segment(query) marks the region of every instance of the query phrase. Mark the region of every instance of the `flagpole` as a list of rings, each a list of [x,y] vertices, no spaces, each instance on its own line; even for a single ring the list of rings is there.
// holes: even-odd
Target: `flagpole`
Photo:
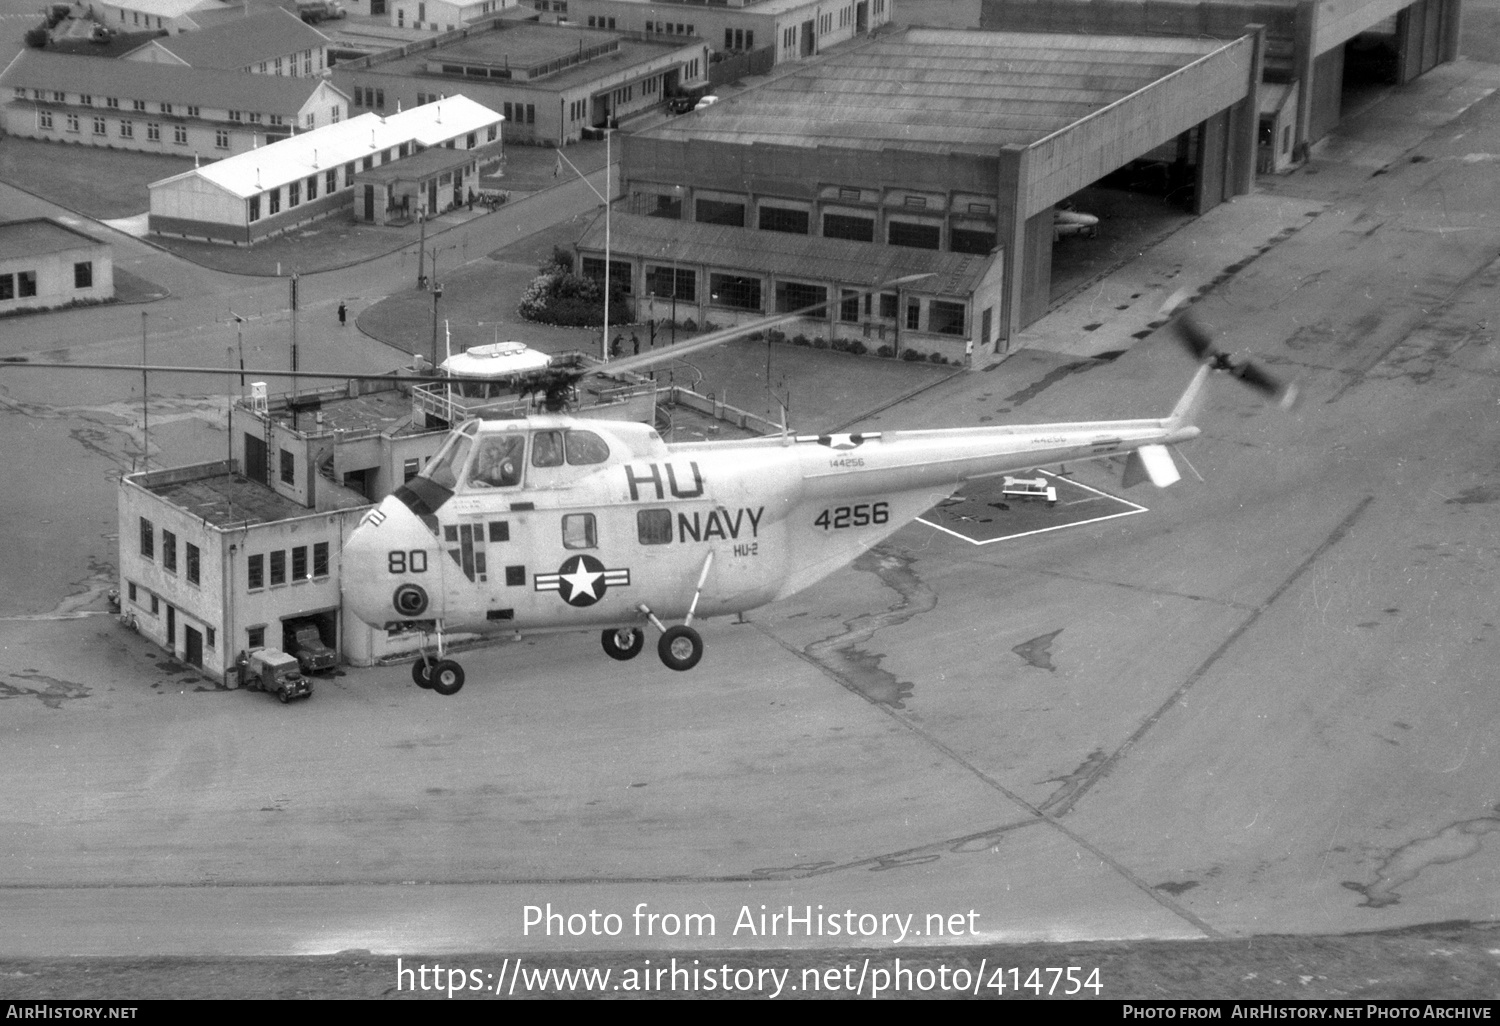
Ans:
[[[601,338],[602,361],[607,362],[609,358],[609,345],[608,341],[610,296],[611,220],[611,199],[612,191],[610,182],[611,162],[612,130],[606,127],[606,159],[604,183],[605,187],[606,234],[603,317],[604,323]]]

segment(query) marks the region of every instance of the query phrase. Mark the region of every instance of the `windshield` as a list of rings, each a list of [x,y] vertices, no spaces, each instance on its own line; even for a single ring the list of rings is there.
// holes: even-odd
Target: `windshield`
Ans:
[[[419,475],[450,491],[456,487],[458,470],[462,467],[468,456],[472,443],[471,439],[465,434],[458,434],[453,436],[438,454]]]

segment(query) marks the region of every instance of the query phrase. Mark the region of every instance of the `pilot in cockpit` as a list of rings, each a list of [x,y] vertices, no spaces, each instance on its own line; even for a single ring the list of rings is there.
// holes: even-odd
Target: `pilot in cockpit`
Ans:
[[[469,485],[480,487],[510,487],[520,484],[524,441],[524,436],[519,434],[507,434],[485,437],[479,443],[468,478]]]

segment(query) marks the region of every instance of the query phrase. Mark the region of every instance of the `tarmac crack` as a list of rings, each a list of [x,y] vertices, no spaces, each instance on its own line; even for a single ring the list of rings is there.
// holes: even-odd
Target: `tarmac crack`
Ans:
[[[1400,903],[1398,888],[1413,881],[1427,868],[1461,861],[1478,853],[1487,834],[1500,830],[1500,803],[1492,807],[1492,814],[1451,824],[1431,835],[1415,839],[1393,850],[1377,869],[1374,883],[1366,884],[1346,880],[1342,886],[1365,896],[1360,908],[1383,908]]]

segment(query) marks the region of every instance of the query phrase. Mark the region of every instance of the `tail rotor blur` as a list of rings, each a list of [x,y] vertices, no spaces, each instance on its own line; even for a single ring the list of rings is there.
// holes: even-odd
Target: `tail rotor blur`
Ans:
[[[1174,317],[1170,326],[1184,347],[1200,362],[1208,364],[1214,370],[1224,371],[1278,404],[1283,409],[1289,410],[1295,407],[1299,398],[1299,391],[1295,382],[1285,382],[1266,371],[1258,364],[1248,359],[1235,359],[1215,346],[1211,334],[1188,311]],[[1187,302],[1186,293],[1180,291],[1173,294],[1162,307],[1162,315],[1170,317]]]

